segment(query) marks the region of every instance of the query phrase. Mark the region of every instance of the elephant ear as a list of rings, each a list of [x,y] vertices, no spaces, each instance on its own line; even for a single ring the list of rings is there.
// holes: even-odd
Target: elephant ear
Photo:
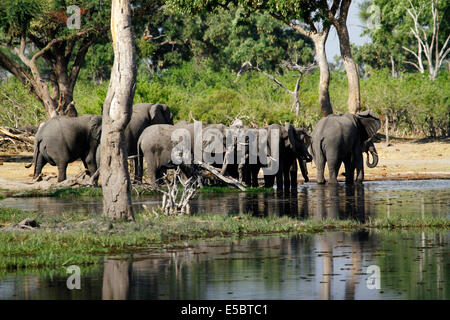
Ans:
[[[173,119],[173,114],[170,109],[166,104],[162,104],[163,112],[165,116],[165,118],[167,122],[167,124],[171,124],[172,125],[174,124]]]
[[[300,129],[302,139],[304,143],[307,148],[312,144],[312,138],[306,129]]]
[[[161,108],[159,104],[152,104],[149,110],[149,114],[151,123],[153,124],[157,124],[161,123],[157,120],[160,120],[162,116]]]
[[[288,147],[292,148],[293,151],[296,152],[296,147],[295,134],[295,130],[293,126],[288,122],[286,122],[285,125],[285,130],[286,130],[288,135],[288,139],[286,141],[286,147]]]
[[[150,109],[150,115],[151,123],[154,124],[172,124],[173,126],[173,115],[168,106],[164,104],[153,104]]]
[[[356,114],[356,118],[358,119],[359,123],[361,126],[360,128],[362,136],[364,141],[374,136],[376,133],[381,127],[381,123],[379,117],[374,113],[368,110],[360,113]]]
[[[89,121],[88,125],[90,138],[94,140],[98,143],[100,142],[102,126],[102,117],[100,116],[93,116]]]

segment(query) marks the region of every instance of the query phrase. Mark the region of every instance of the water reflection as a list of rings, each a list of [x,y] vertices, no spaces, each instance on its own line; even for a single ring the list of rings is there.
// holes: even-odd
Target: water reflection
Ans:
[[[211,201],[215,197],[208,195],[200,195],[192,202],[191,213],[214,213],[225,214],[229,213],[244,214],[250,214],[263,217],[278,216],[288,216],[298,218],[306,218],[315,217],[321,219],[329,218],[342,219],[352,219],[363,221],[371,215],[370,208],[365,208],[365,192],[363,186],[354,186],[336,185],[332,186],[314,185],[316,186],[300,188],[299,193],[280,194],[268,192],[262,193],[243,193],[223,195],[218,196],[216,201]]]
[[[214,193],[200,193],[191,203],[191,214],[250,214],[263,217],[278,216],[284,215],[302,219],[313,217],[319,219],[329,218],[342,219],[352,219],[363,221],[370,217],[380,217],[402,214],[420,217],[429,215],[450,217],[450,180],[424,180],[420,181],[392,181],[366,182],[363,186],[329,185],[318,185],[314,183],[299,186],[297,194],[279,194],[275,192],[236,192]],[[102,211],[102,198],[78,198],[74,199],[46,198],[8,198],[0,201],[0,206],[13,207],[23,209],[35,210],[48,215],[58,215],[75,212],[79,215],[99,215]],[[143,205],[149,208],[159,205],[161,200],[159,195],[136,198],[132,199],[135,212],[143,211]]]
[[[102,291],[102,296],[103,300],[125,300],[128,298],[130,273],[132,273],[132,263],[115,259],[105,259],[103,266],[104,270],[103,284]]]
[[[450,279],[448,252],[449,233],[424,233],[376,232],[361,231],[351,233],[339,232],[316,235],[303,235],[280,237],[264,237],[242,240],[204,241],[178,248],[170,248],[130,255],[126,259],[106,258],[102,267],[88,271],[82,268],[82,290],[67,290],[65,275],[14,275],[0,278],[0,299],[294,299],[450,299],[449,283]],[[369,289],[366,284],[368,276],[367,269],[369,265],[378,265],[381,271],[381,289]]]

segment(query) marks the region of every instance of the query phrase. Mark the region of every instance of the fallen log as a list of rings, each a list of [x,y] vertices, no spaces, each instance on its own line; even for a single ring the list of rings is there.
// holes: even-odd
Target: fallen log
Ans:
[[[234,186],[238,188],[243,191],[247,191],[244,185],[237,180],[231,177],[227,176],[225,176],[222,174],[215,168],[209,164],[205,163],[201,161],[195,161],[195,164],[204,169],[210,172],[216,176],[218,178],[226,183]]]
[[[0,127],[0,134],[4,135],[8,137],[16,140],[22,142],[32,145],[34,144],[34,140],[32,137],[26,136],[24,135],[26,134],[16,134],[12,133],[10,128],[4,127]]]

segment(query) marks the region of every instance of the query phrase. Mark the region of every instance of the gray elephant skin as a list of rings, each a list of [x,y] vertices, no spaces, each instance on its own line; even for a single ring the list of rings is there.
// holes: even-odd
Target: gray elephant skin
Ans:
[[[370,152],[373,157],[373,162],[366,162],[369,167],[374,167],[378,162],[378,157],[372,138],[380,128],[381,124],[378,116],[370,111],[366,111],[356,114],[330,115],[320,120],[312,132],[312,153],[317,169],[317,182],[321,184],[325,183],[324,173],[325,163],[328,163],[329,175],[329,183],[337,183],[337,178],[340,167],[343,161],[345,166],[346,178],[345,180],[347,184],[354,184],[356,169],[356,182],[361,184],[364,179],[363,152]]]
[[[166,168],[170,168],[175,166],[172,162],[172,149],[179,143],[172,140],[172,134],[175,130],[182,129],[186,129],[191,139],[191,152],[194,148],[194,125],[192,124],[175,125],[161,124],[146,127],[138,139],[137,148],[137,155],[139,171],[138,170],[136,179],[142,179],[143,171],[143,160],[146,159],[148,175],[151,183],[156,183],[158,179],[162,177],[162,173]],[[188,166],[184,165],[180,167],[186,175]]]
[[[279,168],[277,173],[273,175],[264,175],[265,187],[273,187],[276,177],[277,192],[297,192],[297,171],[298,173],[297,161],[302,162],[311,162],[312,158],[307,149],[305,142],[309,137],[308,133],[305,130],[293,127],[292,124],[286,123],[284,127],[277,124],[273,124],[267,127],[269,136],[271,130],[279,130],[280,134],[279,149]],[[270,138],[269,141],[269,149],[272,149]],[[268,153],[273,154],[273,149]]]
[[[34,163],[34,173],[33,178],[36,182],[41,179],[42,168],[48,163],[58,167],[58,182],[65,180],[67,165],[71,162],[81,159],[89,175],[93,175],[97,169],[96,156],[96,151],[100,142],[102,122],[101,116],[91,115],[84,115],[79,117],[56,116],[41,124],[35,137],[33,163],[27,166],[29,168]]]
[[[173,125],[153,125],[148,127],[142,132],[137,145],[139,166],[140,170],[137,175],[140,180],[143,173],[142,166],[144,159],[147,164],[147,169],[149,178],[152,183],[156,182],[162,176],[162,172],[167,168],[173,167],[177,164],[172,163],[172,151],[175,146],[179,145],[180,140],[176,141],[172,141],[172,135],[175,130],[184,129],[186,134],[188,134],[191,143],[190,148],[190,163],[183,162],[179,164],[181,169],[186,176],[190,176],[195,168],[192,164],[194,157],[194,139],[195,129],[194,124],[181,121]],[[217,167],[222,167],[222,164],[212,163],[208,160],[218,160],[223,161],[225,153],[226,133],[227,126],[220,124],[202,124],[202,153],[207,162]],[[217,146],[217,143],[222,144],[221,153],[215,154],[216,149],[212,146]]]
[[[245,163],[239,165],[236,158],[234,163],[222,168],[222,173],[226,172],[230,175],[249,186],[258,187],[258,173],[262,167],[264,173],[265,187],[273,187],[276,178],[277,186],[277,191],[297,191],[297,161],[312,162],[312,158],[307,149],[305,142],[309,136],[303,129],[294,128],[291,124],[287,123],[284,127],[278,124],[274,124],[261,128],[252,128],[244,126],[239,128],[240,144],[245,144]],[[267,139],[268,147],[267,151],[268,159],[260,159],[259,154],[257,158],[250,159],[250,150],[249,137],[253,137],[259,141],[261,139],[260,130],[265,130],[267,134]],[[276,173],[272,174],[268,173],[265,169],[273,164],[269,158],[273,158],[278,153],[278,169]],[[271,135],[274,130],[278,130],[279,134],[278,149],[276,154],[271,143]],[[238,144],[235,144],[235,156],[237,153]]]
[[[137,146],[138,140],[144,129],[152,125],[159,124],[169,124],[173,125],[173,115],[168,106],[164,104],[141,103],[133,105],[130,121],[126,128],[124,133],[128,156],[133,156],[137,155]],[[139,180],[139,167],[138,159],[134,158],[135,168],[135,182]]]

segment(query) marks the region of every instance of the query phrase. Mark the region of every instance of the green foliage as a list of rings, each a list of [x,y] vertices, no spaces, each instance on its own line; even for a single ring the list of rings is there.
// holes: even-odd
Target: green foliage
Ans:
[[[409,0],[388,1],[390,0],[365,0],[359,6],[361,19],[365,22],[369,21],[376,22],[372,17],[376,14],[373,8],[375,7],[379,8],[379,24],[370,28],[367,26],[363,33],[370,35],[372,42],[359,47],[354,47],[355,59],[360,66],[369,66],[375,69],[382,69],[386,67],[391,67],[391,59],[393,59],[396,71],[418,71],[412,66],[404,61],[416,62],[415,57],[410,53],[406,51],[403,47],[416,51],[417,45],[417,41],[411,32],[410,28],[414,26],[413,22],[407,11],[410,6]],[[439,0],[438,3],[440,28],[439,51],[450,32],[450,2],[445,0]],[[411,2],[417,10],[421,12],[419,23],[423,26],[428,38],[431,39],[433,20],[431,12],[430,0],[415,0]],[[424,65],[428,64],[424,55],[423,55]]]
[[[81,67],[79,78],[82,79],[92,80],[101,83],[110,79],[110,74],[111,70],[114,60],[114,54],[112,46],[112,43],[109,39],[109,37],[105,37],[105,39],[98,43],[93,45],[89,48],[85,58],[85,63],[82,69]]]
[[[17,78],[10,78],[0,83],[0,126],[20,127],[26,125],[34,125],[44,121],[47,117],[39,101],[32,95],[29,92]]]
[[[10,38],[14,37],[24,32],[29,26],[33,18],[41,13],[41,4],[39,1],[31,0],[3,0],[0,4],[0,30],[6,34]]]
[[[450,85],[449,72],[442,72],[438,78],[434,81],[429,80],[428,76],[420,74],[409,73],[405,74],[400,78],[391,78],[388,70],[380,70],[382,71],[373,72],[369,78],[361,82],[361,104],[364,109],[370,109],[381,115],[388,114],[392,118],[394,133],[404,135],[414,133],[428,136],[434,128],[438,136],[448,136],[450,132]]]
[[[103,103],[106,97],[108,86],[108,82],[98,83],[91,81],[83,80],[79,80],[76,85],[74,92],[74,100],[76,103],[76,108],[80,114],[96,114],[101,115],[102,113]]]
[[[289,121],[299,127],[304,127],[311,131],[321,116],[319,106],[317,89],[319,78],[318,72],[304,76],[299,96],[301,104],[300,115],[298,119],[290,109],[292,104],[291,97],[273,82],[259,73],[247,73],[238,78],[234,72],[223,70],[216,71],[208,65],[198,65],[193,61],[177,67],[173,67],[153,79],[139,78],[133,103],[147,102],[168,104],[175,116],[175,120],[188,120],[191,111],[195,119],[207,122],[228,124],[239,115],[245,122],[260,125]],[[389,111],[393,128],[392,134],[428,136],[433,126],[438,136],[450,135],[450,84],[448,72],[442,72],[434,82],[425,75],[414,73],[407,73],[398,78],[392,78],[388,69],[371,71],[370,76],[361,80],[361,104],[363,110],[371,109],[383,117]],[[0,125],[20,126],[26,124],[37,124],[46,117],[40,110],[37,102],[17,80],[11,79],[0,84]],[[74,99],[80,113],[100,114],[109,82],[98,84],[91,81],[84,80],[78,82],[75,88]],[[332,72],[329,90],[334,113],[347,113],[347,82],[345,74],[341,72]],[[289,88],[294,88],[296,80],[296,74],[288,72],[283,75],[272,73]],[[23,107],[17,107],[1,94],[3,93]],[[10,120],[11,115],[14,115],[14,121]],[[29,108],[35,108],[32,113]]]

